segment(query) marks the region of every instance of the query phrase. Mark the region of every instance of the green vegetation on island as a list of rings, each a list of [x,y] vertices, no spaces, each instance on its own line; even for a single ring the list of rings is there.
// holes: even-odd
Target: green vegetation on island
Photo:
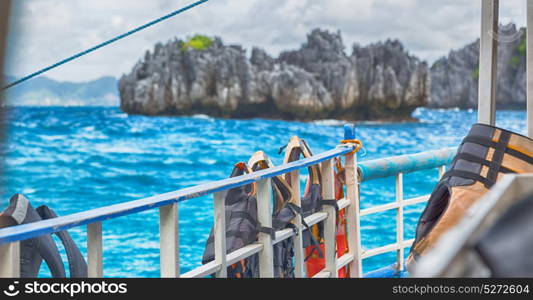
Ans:
[[[207,36],[198,34],[188,38],[186,42],[182,43],[181,48],[182,51],[186,51],[191,49],[198,50],[205,50],[212,46],[213,42],[213,39]]]

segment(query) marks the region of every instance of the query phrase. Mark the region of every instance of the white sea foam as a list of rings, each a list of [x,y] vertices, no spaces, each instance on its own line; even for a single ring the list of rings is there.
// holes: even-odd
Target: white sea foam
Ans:
[[[210,121],[214,120],[214,118],[204,114],[196,114],[192,116],[191,117],[195,119],[210,120]]]
[[[176,158],[168,158],[163,161],[164,164],[167,165],[181,164],[182,165],[192,165],[194,164],[191,160],[187,159],[182,159],[178,158],[174,157]]]
[[[63,135],[39,135],[40,138],[47,141],[53,141],[65,139],[65,136]]]
[[[322,120],[317,120],[312,122],[313,124],[321,126],[342,126],[347,123],[348,123],[347,121],[331,119],[326,119]]]
[[[209,165],[213,165],[217,163],[217,160],[213,159],[204,158],[200,158],[199,161],[202,163]]]
[[[26,195],[35,193],[37,191],[34,189],[30,188],[26,188],[22,190],[22,194],[26,194]]]
[[[116,114],[111,114],[110,117],[115,118],[119,118],[123,119],[128,118],[128,114],[124,113],[114,113]]]
[[[103,153],[131,153],[140,154],[145,153],[143,150],[130,147],[122,145],[118,145],[110,146],[104,145],[100,146],[100,145],[95,147],[96,150]]]

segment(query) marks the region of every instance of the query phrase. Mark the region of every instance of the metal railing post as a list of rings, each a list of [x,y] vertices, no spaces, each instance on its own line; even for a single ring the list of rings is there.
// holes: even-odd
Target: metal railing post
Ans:
[[[16,278],[20,277],[20,242],[11,243],[0,245],[0,278]]]
[[[304,263],[305,255],[303,247],[302,234],[302,215],[297,215],[293,221],[297,231],[296,236],[293,238],[294,248],[295,278],[303,278],[305,275],[305,268]],[[291,188],[293,195],[294,199],[294,204],[301,208],[300,183],[300,174],[299,170],[296,170],[290,173]]]
[[[496,116],[496,96],[497,74],[497,60],[498,46],[497,35],[499,27],[499,0],[482,0],[481,31],[479,69],[478,119],[478,122],[495,126]]]
[[[360,215],[360,205],[359,182],[359,178],[357,168],[357,154],[352,153],[345,156],[345,168],[346,196],[350,203],[350,205],[345,209],[346,213],[348,244],[349,253],[353,259],[349,266],[350,277],[355,278],[362,277],[362,255],[361,238]],[[348,140],[355,139],[355,134],[353,126],[346,126],[344,139]]]
[[[338,277],[336,247],[336,226],[337,222],[336,218],[337,212],[333,206],[329,205],[323,205],[323,211],[327,213],[327,217],[324,223],[324,229],[325,269],[330,273],[330,277],[334,278]],[[333,161],[330,159],[321,163],[321,171],[322,181],[321,186],[323,199],[328,200],[335,200],[335,187],[334,176]]]
[[[160,272],[162,278],[178,278],[180,273],[179,268],[179,236],[178,213],[178,203],[168,205],[159,208],[160,220]]]
[[[88,278],[103,278],[103,258],[102,235],[102,222],[96,222],[88,225],[87,228],[87,247],[88,257],[87,261],[88,265]]]
[[[527,64],[526,70],[527,74],[527,135],[531,138],[533,138],[533,0],[527,0]]]
[[[226,231],[225,208],[225,199],[227,191],[222,192],[218,192],[214,194],[214,248],[215,262],[220,265],[220,269],[216,272],[215,276],[218,278],[227,278],[227,261],[226,238]]]
[[[258,182],[257,187],[257,199],[258,219],[260,226],[271,228],[272,226],[271,192],[271,179],[265,179]],[[274,258],[272,237],[268,234],[264,233],[259,233],[258,237],[259,243],[263,244],[263,248],[259,255],[260,278],[274,278]]]
[[[396,177],[396,201],[398,205],[396,215],[396,230],[397,236],[396,240],[399,247],[397,253],[397,270],[403,271],[404,267],[404,249],[402,246],[404,238],[404,225],[403,202],[403,173],[398,173]]]

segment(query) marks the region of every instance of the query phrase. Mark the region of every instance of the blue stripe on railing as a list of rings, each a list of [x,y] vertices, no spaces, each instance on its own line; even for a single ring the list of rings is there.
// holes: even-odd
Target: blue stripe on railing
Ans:
[[[46,234],[62,231],[67,229],[136,213],[183,201],[189,199],[246,185],[266,179],[281,175],[295,170],[308,167],[339,156],[350,153],[355,148],[342,145],[332,150],[321,153],[309,158],[300,160],[287,164],[241,176],[208,183],[146,198],[86,211],[43,221],[6,228],[0,230],[0,244],[24,240]]]
[[[398,156],[360,162],[358,165],[362,182],[374,179],[383,178],[394,176],[401,172],[406,173],[435,168],[444,165],[450,164],[456,153],[456,148],[447,148],[441,150],[424,152],[415,154]]]

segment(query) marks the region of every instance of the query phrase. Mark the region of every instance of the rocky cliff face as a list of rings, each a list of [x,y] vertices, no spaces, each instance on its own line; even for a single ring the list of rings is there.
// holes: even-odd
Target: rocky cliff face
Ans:
[[[430,89],[430,77],[427,65],[407,53],[399,41],[389,41],[370,45],[366,47],[354,46],[351,56],[346,54],[340,33],[333,33],[316,29],[309,34],[306,42],[299,50],[283,52],[278,58],[273,58],[261,49],[254,48],[249,59],[243,47],[225,44],[217,37],[211,46],[204,50],[183,50],[183,41],[175,40],[164,44],[157,44],[153,52],[148,52],[143,59],[136,64],[131,73],[123,76],[119,83],[122,110],[131,114],[158,115],[183,115],[201,113],[216,116],[242,118],[259,117],[308,120],[320,118],[365,119],[407,119],[415,108],[428,104]]]
[[[431,107],[445,107],[476,108],[478,100],[479,54],[480,43],[479,40],[459,50],[451,51],[448,56],[437,61],[431,68],[431,99],[429,103]],[[500,28],[500,36],[512,38],[503,38],[498,47],[497,82],[497,105],[501,108],[521,108],[526,106],[526,54],[525,29],[517,29],[515,25],[511,24]]]

